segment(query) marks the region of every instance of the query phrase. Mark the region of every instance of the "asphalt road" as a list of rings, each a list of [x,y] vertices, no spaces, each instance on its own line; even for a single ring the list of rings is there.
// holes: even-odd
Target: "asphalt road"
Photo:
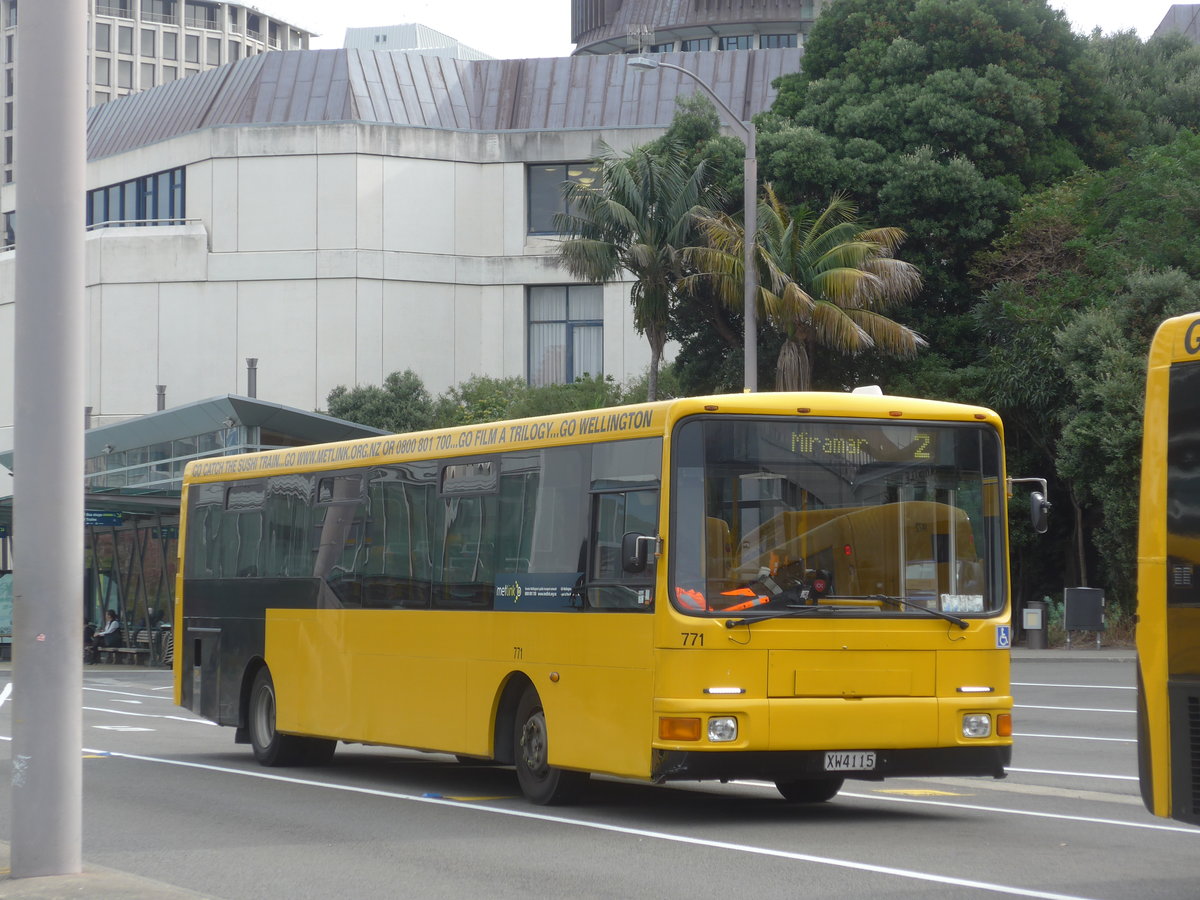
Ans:
[[[562,808],[534,808],[519,796],[511,770],[457,764],[451,757],[343,745],[328,768],[269,770],[257,767],[247,747],[232,744],[232,731],[204,723],[171,705],[167,671],[89,668],[84,677],[84,859],[127,875],[96,870],[77,892],[75,879],[7,879],[0,873],[0,897],[104,896],[246,898],[472,897],[689,898],[946,898],[996,896],[1183,900],[1200,896],[1200,830],[1150,816],[1142,807],[1137,787],[1133,661],[1085,661],[1048,656],[1014,661],[1016,748],[1009,778],[851,782],[835,800],[812,808],[783,803],[772,786],[753,783],[654,786],[596,779],[584,804]],[[8,784],[12,705],[0,704],[0,779]],[[0,804],[0,840],[11,840],[8,802]],[[11,678],[0,666],[0,693]]]

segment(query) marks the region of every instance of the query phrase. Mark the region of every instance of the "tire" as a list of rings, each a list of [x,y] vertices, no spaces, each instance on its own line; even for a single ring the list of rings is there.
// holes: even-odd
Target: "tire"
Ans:
[[[336,748],[336,741],[316,738],[309,738],[280,734],[275,729],[276,696],[272,678],[268,669],[264,666],[256,674],[249,698],[248,725],[250,740],[255,757],[262,766],[275,767],[303,765],[318,766],[329,762]]]
[[[777,789],[786,801],[793,803],[819,803],[828,801],[836,795],[844,784],[844,779],[839,777],[796,780],[777,780],[775,784]]]
[[[555,805],[569,803],[578,797],[588,782],[588,773],[559,769],[548,764],[548,731],[543,706],[535,689],[528,687],[517,706],[514,734],[514,758],[517,776],[522,791],[531,802],[540,805]]]

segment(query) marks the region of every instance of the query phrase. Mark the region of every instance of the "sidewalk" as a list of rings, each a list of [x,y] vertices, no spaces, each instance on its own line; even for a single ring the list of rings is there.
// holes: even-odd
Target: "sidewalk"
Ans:
[[[205,900],[209,895],[200,894],[160,882],[90,864],[85,859],[82,873],[74,875],[60,875],[12,879],[10,873],[10,844],[0,841],[0,898],[37,898],[41,900],[59,900],[63,898],[87,898],[91,900],[193,900]]]

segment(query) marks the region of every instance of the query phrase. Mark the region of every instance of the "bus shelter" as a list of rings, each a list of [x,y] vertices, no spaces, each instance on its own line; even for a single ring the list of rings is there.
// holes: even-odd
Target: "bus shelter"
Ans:
[[[303,446],[381,434],[381,430],[249,397],[228,395],[156,412],[142,417],[88,429],[85,434],[85,542],[81,614],[85,623],[99,624],[110,609],[116,612],[123,628],[123,646],[115,657],[153,665],[170,663],[181,485],[184,468],[189,461],[282,447]],[[20,536],[12,520],[12,494],[0,498],[0,574],[0,595],[0,658],[6,658],[11,640],[11,586],[13,577],[19,577]],[[19,486],[20,464],[9,450],[0,451],[0,464],[12,470],[12,485]]]

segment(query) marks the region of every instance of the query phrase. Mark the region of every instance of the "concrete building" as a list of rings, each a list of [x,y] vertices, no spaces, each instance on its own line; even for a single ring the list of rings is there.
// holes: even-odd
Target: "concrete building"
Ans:
[[[480,60],[493,59],[489,55],[463,44],[455,38],[420,24],[410,23],[390,26],[347,28],[343,46],[347,49],[372,50],[413,53],[459,59]]]
[[[1153,36],[1158,36],[1173,32],[1180,32],[1189,37],[1193,42],[1200,43],[1200,4],[1173,4],[1169,9],[1155,31]]]
[[[201,0],[87,0],[88,55],[87,92],[89,106],[271,50],[307,49],[311,33],[244,4]],[[13,107],[15,79],[20,76],[18,60],[19,4],[37,0],[0,0],[0,14],[5,92],[3,130],[3,184],[14,181],[13,157],[15,121]]]
[[[628,284],[577,285],[556,264],[553,213],[562,208],[561,182],[589,177],[589,163],[605,143],[622,150],[657,137],[670,122],[678,96],[692,93],[691,81],[668,69],[644,74],[628,68],[622,56],[583,56],[559,59],[471,61],[370,51],[330,50],[261,54],[93,108],[89,111],[87,276],[89,404],[97,426],[154,411],[157,385],[164,385],[168,407],[246,390],[245,358],[258,358],[258,396],[299,409],[321,409],[334,385],[380,384],[389,372],[413,368],[433,393],[476,374],[524,377],[535,383],[565,381],[586,372],[624,379],[644,372],[650,352],[632,325]],[[800,66],[800,49],[669,55],[665,58],[698,72],[744,118],[770,106],[773,79]],[[0,255],[0,447],[11,446],[14,258],[20,253],[19,184],[0,190],[16,248]]]

